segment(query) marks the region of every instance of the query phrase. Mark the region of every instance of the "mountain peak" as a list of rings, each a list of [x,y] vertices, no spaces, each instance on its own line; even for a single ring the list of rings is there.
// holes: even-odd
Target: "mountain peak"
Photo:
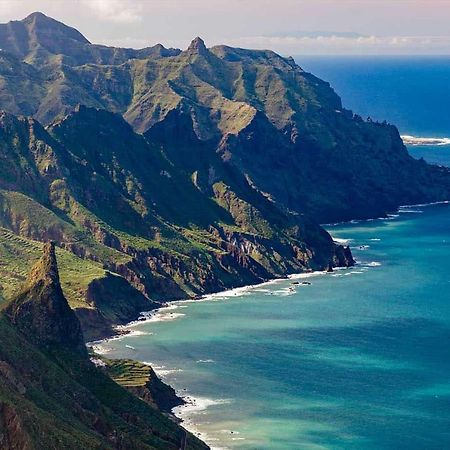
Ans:
[[[30,14],[21,21],[30,32],[37,32],[46,38],[52,38],[56,39],[67,38],[85,44],[91,43],[76,29],[66,25],[63,23],[48,16],[41,12],[36,11]]]
[[[32,269],[28,277],[28,283],[32,284],[38,280],[44,280],[47,282],[57,285],[60,283],[59,276],[59,272],[57,264],[55,248],[54,242],[49,242],[44,244],[43,251],[43,255],[41,259]]]
[[[41,20],[42,19],[51,19],[43,13],[39,11],[36,11],[29,14],[29,15],[22,20],[22,22],[30,22],[37,19]]]
[[[86,351],[79,321],[70,307],[61,289],[54,242],[44,243],[43,255],[31,270],[27,280],[21,292],[10,302],[5,311],[11,322],[32,342],[47,349],[55,346],[62,347],[85,355]]]
[[[192,53],[203,54],[207,53],[208,51],[206,47],[205,42],[199,37],[195,37],[191,42],[188,48],[188,52]]]

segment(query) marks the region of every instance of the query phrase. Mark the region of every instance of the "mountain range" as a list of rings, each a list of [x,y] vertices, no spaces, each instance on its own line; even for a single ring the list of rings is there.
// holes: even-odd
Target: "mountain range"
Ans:
[[[17,298],[10,300],[25,282],[31,265],[40,259],[42,242],[56,242],[50,259],[59,258],[58,298],[69,301],[61,314],[70,318],[77,357],[87,361],[81,340],[92,340],[114,334],[114,326],[137,318],[141,312],[159,308],[164,301],[189,298],[302,272],[354,265],[351,250],[336,243],[319,223],[386,216],[400,205],[448,200],[450,196],[450,170],[411,158],[394,125],[364,120],[342,106],[341,100],[329,84],[304,71],[295,61],[272,52],[218,46],[210,48],[198,37],[183,51],[158,45],[139,50],[92,45],[79,31],[37,12],[22,20],[0,25],[0,295],[5,306],[7,332],[30,341],[28,333],[41,306],[27,306],[27,315],[16,320]],[[39,349],[56,324],[39,320],[32,334],[41,338],[31,344]],[[41,290],[26,291],[27,305],[42,300]],[[55,353],[44,344],[44,352],[52,359]]]

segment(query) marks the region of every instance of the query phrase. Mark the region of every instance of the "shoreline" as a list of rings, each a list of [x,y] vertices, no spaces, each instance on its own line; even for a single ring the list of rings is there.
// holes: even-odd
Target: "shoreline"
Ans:
[[[147,313],[148,319],[135,321],[121,327],[121,331],[128,331],[117,336],[90,343],[98,346],[113,340],[120,340],[131,335],[150,335],[153,334],[132,329],[147,323],[176,320],[185,316],[185,314],[169,312],[169,318],[161,318],[160,315],[167,315],[168,310],[172,311],[182,307],[184,303],[224,301],[230,297],[240,297],[253,290],[260,289],[265,286],[279,283],[323,276],[343,276],[335,272],[347,271],[349,273],[362,273],[370,267],[379,267],[382,263],[371,261],[357,262],[354,267],[348,267],[336,268],[334,272],[320,271],[292,274],[287,277],[279,278],[261,283],[231,289],[208,295],[200,300],[189,299],[170,301],[167,305]],[[175,388],[167,377],[174,373],[182,371],[184,369],[168,367],[157,362],[147,360],[139,362],[150,365],[159,378],[174,389],[177,396],[182,399],[184,403],[172,409],[171,414],[177,422],[187,430],[210,446],[211,450],[224,450],[224,448],[214,446],[214,440],[210,439],[207,433],[200,431],[195,422],[195,415],[204,411],[211,406],[230,403],[232,399],[221,398],[213,399],[200,396],[196,396],[189,392],[188,388]],[[97,347],[97,353],[107,356],[108,351]],[[212,360],[200,361],[206,363],[213,362]],[[284,289],[289,290],[290,286]]]
[[[240,286],[202,295],[198,298],[190,298],[175,300],[169,300],[161,302],[161,307],[148,311],[141,311],[136,319],[121,325],[117,324],[113,327],[114,333],[106,335],[93,341],[86,341],[85,344],[88,348],[97,343],[123,338],[131,333],[128,329],[150,320],[141,318],[146,316],[151,317],[160,311],[165,309],[177,303],[186,304],[186,303],[207,301],[224,295],[231,296],[229,295],[238,296],[240,291],[245,292],[248,290],[268,284],[277,282],[295,277],[307,277],[313,274],[330,273],[325,269],[321,271],[315,271],[296,273],[278,277],[250,285]],[[342,225],[370,222],[378,220],[393,220],[398,218],[404,208],[424,207],[448,204],[450,204],[450,200],[416,204],[400,205],[394,213],[388,213],[383,217],[379,217],[363,219],[352,219],[334,223],[320,224],[321,227],[334,227]],[[331,236],[334,242],[338,245],[350,245],[353,239],[346,239],[334,238],[331,234],[330,230],[326,230]],[[345,269],[347,267],[333,267],[334,271]],[[408,213],[412,211],[404,211],[404,213]]]
[[[212,301],[220,301],[228,297],[240,297],[255,289],[285,281],[327,275],[333,276],[333,272],[322,270],[292,274],[268,280],[260,283],[233,288],[205,295],[198,299],[173,300],[163,303],[161,307],[154,310],[141,313],[140,319],[132,321],[124,325],[114,327],[118,334],[85,344],[100,354],[105,354],[99,349],[95,350],[95,347],[113,340],[119,340],[132,335],[149,334],[133,329],[146,323],[175,320],[186,315],[181,313],[169,313],[167,318],[158,317],[171,310],[175,310],[184,304]],[[177,396],[181,398],[184,403],[172,409],[171,415],[188,431],[207,443],[214,450],[220,449],[208,440],[208,436],[200,431],[189,416],[196,412],[205,410],[210,406],[230,401],[226,399],[211,399],[200,397],[195,397],[184,390],[174,388]],[[398,218],[404,208],[425,207],[450,204],[449,200],[443,201],[399,206],[396,214],[389,214],[385,217],[347,221],[334,224],[328,224],[322,226],[334,226],[382,220],[392,220]],[[175,370],[182,369],[168,369],[164,366],[159,366],[150,362],[144,362],[152,367],[158,377],[164,381],[165,376]],[[353,240],[332,237],[337,244],[349,245]],[[378,267],[379,263],[371,262],[363,265],[363,267]],[[334,271],[352,269],[352,267],[337,267]],[[362,264],[357,261],[354,267]],[[408,213],[413,211],[403,211]]]
[[[320,276],[332,276],[333,272],[315,271],[303,273],[291,274],[285,277],[281,277],[255,284],[230,289],[206,295],[199,299],[174,300],[164,303],[161,307],[151,311],[141,313],[141,317],[145,317],[144,320],[134,320],[125,325],[116,325],[115,330],[119,331],[117,335],[86,343],[86,346],[96,354],[106,357],[108,352],[101,348],[101,345],[111,341],[116,341],[127,337],[152,334],[132,329],[138,326],[154,322],[175,320],[186,315],[181,313],[170,313],[168,318],[157,317],[171,310],[176,310],[186,303],[218,301],[224,301],[226,297],[240,297],[251,291],[265,286],[293,280],[298,280]],[[224,450],[223,447],[215,447],[206,433],[199,430],[190,416],[198,412],[205,411],[208,407],[229,402],[229,399],[212,399],[194,396],[188,392],[187,388],[177,389],[164,378],[169,374],[183,369],[169,369],[151,361],[140,361],[141,363],[149,365],[161,381],[174,389],[176,395],[182,400],[183,404],[174,407],[170,414],[183,428],[210,446],[211,450]],[[351,269],[353,267],[340,267],[333,270],[337,271]]]

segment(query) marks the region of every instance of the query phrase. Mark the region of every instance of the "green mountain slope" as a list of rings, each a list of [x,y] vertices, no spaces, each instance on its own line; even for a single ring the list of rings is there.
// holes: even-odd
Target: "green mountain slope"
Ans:
[[[179,400],[147,367],[127,361],[101,361],[101,369],[91,364],[82,341],[96,339],[114,333],[114,325],[136,319],[140,312],[160,307],[163,301],[188,298],[297,273],[354,264],[350,249],[337,245],[318,223],[383,215],[402,204],[446,200],[450,198],[450,170],[410,158],[394,125],[367,122],[345,109],[329,84],[303,71],[293,60],[268,51],[255,51],[219,46],[208,49],[200,38],[194,39],[187,50],[166,49],[160,45],[139,50],[93,45],[76,30],[37,12],[22,20],[0,25],[0,297],[3,307],[0,323],[0,448],[100,448],[179,448],[187,436],[187,448],[205,448],[202,444],[157,410],[155,404],[166,411]],[[39,258],[40,242],[55,241],[62,271],[59,279],[53,246],[47,246],[46,254],[27,279],[29,269]],[[118,386],[109,376],[127,388]]]
[[[365,122],[342,107],[341,100],[327,83],[302,70],[291,58],[284,58],[270,51],[258,51],[219,46],[208,49],[200,38],[194,39],[187,50],[168,50],[160,45],[140,50],[105,47],[89,43],[79,32],[40,13],[35,13],[24,19],[0,26],[0,59],[0,96],[3,108],[11,113],[31,115],[46,125],[64,116],[79,104],[119,113],[131,124],[135,131],[146,134],[148,140],[162,133],[154,128],[172,128],[174,118],[187,117],[182,126],[193,130],[200,143],[191,143],[191,159],[198,159],[205,146],[210,154],[219,153],[223,161],[245,176],[255,189],[285,209],[310,216],[321,222],[380,216],[402,204],[446,200],[449,195],[449,175],[447,170],[428,166],[409,157],[395,128],[386,124]]]
[[[27,240],[53,240],[62,248],[99,269],[79,282],[75,276],[67,292],[71,305],[76,308],[86,336],[94,338],[111,332],[111,325],[136,318],[139,310],[157,307],[159,301],[184,298],[258,282],[292,273],[352,264],[351,254],[338,245],[316,223],[379,216],[402,204],[446,200],[450,197],[450,171],[410,158],[394,126],[363,121],[342,107],[341,101],[328,84],[303,71],[293,60],[268,51],[255,51],[219,46],[208,49],[199,37],[185,51],[168,50],[160,46],[139,50],[111,48],[90,44],[78,31],[36,12],[25,19],[0,26],[0,98],[4,98],[0,120],[0,225]],[[12,279],[20,279],[20,269],[11,264],[7,270]]]
[[[90,260],[122,278],[104,277],[103,288],[92,280],[80,291],[89,305],[98,307],[103,318],[112,307],[99,306],[109,291],[110,305],[117,304],[115,318],[136,316],[137,306],[128,308],[133,314],[120,314],[124,302],[113,298],[111,287],[112,281],[125,279],[145,297],[160,300],[185,298],[230,287],[259,282],[289,273],[325,268],[335,265],[346,265],[352,262],[321,228],[304,216],[293,214],[279,207],[255,189],[240,171],[229,170],[220,157],[202,146],[195,133],[186,133],[187,145],[180,139],[174,152],[170,140],[163,146],[135,133],[122,117],[102,110],[79,107],[73,112],[45,129],[35,120],[3,113],[0,119],[0,152],[4,162],[0,179],[1,225],[26,238],[41,240],[53,239],[62,247],[79,257]],[[88,336],[94,318],[89,311],[78,311]],[[192,146],[202,150],[198,158],[188,160],[183,158]],[[148,300],[145,306],[143,299],[138,302],[141,309],[151,309],[154,305]]]
[[[122,388],[91,363],[85,347],[79,321],[68,305],[60,286],[54,246],[47,244],[42,259],[35,265],[19,295],[8,303],[0,314],[0,336],[2,343],[0,350],[0,446],[4,449],[24,448],[31,449],[178,449],[186,439],[187,448],[198,449],[207,447],[153,407]]]

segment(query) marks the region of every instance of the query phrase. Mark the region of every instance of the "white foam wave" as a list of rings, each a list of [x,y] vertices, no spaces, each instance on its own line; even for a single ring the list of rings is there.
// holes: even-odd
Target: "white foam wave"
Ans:
[[[138,330],[134,330],[132,331],[125,336],[129,337],[133,337],[148,336],[153,334],[154,333]]]
[[[183,398],[186,404],[175,407],[172,411],[174,415],[180,419],[184,428],[205,442],[209,444],[214,441],[218,441],[219,439],[208,436],[205,432],[201,432],[196,425],[195,420],[195,415],[202,414],[208,408],[212,406],[223,404],[232,402],[230,399],[210,399],[202,397],[193,397],[177,391],[177,395]],[[210,445],[211,450],[225,450],[227,448]]]
[[[412,208],[400,207],[399,209],[399,213],[423,213],[423,210],[413,209]]]
[[[426,137],[419,137],[407,135],[402,135],[401,137],[405,145],[416,146],[443,146],[450,145],[450,138]]]
[[[380,262],[372,261],[374,262],[372,262],[365,264],[365,266],[370,267],[378,267],[382,265]]]
[[[159,365],[148,361],[140,361],[145,365],[150,366],[160,378],[164,379],[169,375],[173,375],[171,374],[183,372],[183,369],[177,368],[167,368],[167,367],[163,365]]]
[[[183,405],[178,406],[173,409],[173,413],[178,417],[184,420],[186,416],[204,411],[209,407],[218,405],[231,403],[233,401],[230,399],[212,399],[201,397],[184,396],[183,399],[187,403]]]
[[[332,236],[334,242],[338,244],[345,245],[349,245],[349,243],[353,241],[353,239],[349,239],[341,238],[334,237]]]
[[[450,200],[444,200],[446,201],[441,201],[426,203],[417,204],[405,205],[400,206],[399,209],[405,208],[420,207],[433,206],[437,205],[450,204]]]

